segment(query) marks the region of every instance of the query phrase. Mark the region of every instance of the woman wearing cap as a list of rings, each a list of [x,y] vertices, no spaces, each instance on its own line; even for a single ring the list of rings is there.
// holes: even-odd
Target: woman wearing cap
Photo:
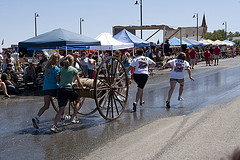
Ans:
[[[137,56],[132,62],[127,70],[127,72],[131,71],[132,67],[136,67],[134,71],[133,77],[135,82],[137,83],[137,90],[135,102],[133,104],[133,112],[137,112],[136,111],[137,104],[139,100],[140,98],[140,105],[142,105],[144,103],[143,98],[143,90],[148,79],[148,73],[149,75],[148,68],[151,67],[152,67],[156,65],[156,64],[154,61],[147,57],[143,56],[143,52],[144,53],[142,49],[138,49],[136,52],[136,56]]]
[[[181,52],[176,59],[171,60],[163,66],[158,69],[161,70],[165,68],[165,67],[169,65],[173,66],[173,68],[171,72],[170,79],[170,89],[168,93],[168,98],[166,102],[166,107],[169,108],[170,108],[170,101],[171,97],[176,85],[176,83],[178,83],[180,84],[178,100],[181,101],[183,101],[182,94],[184,87],[184,71],[187,70],[189,75],[189,78],[194,81],[194,80],[191,76],[191,72],[189,64],[186,60],[185,62],[186,56],[186,54],[182,52]]]
[[[60,78],[59,73],[60,75],[60,70],[58,66],[60,58],[60,54],[56,53],[54,53],[49,59],[46,64],[45,67],[44,81],[43,85],[44,101],[44,106],[39,110],[37,115],[33,118],[32,119],[33,124],[34,128],[38,129],[39,127],[40,117],[48,108],[49,110],[50,102],[51,98],[57,96],[57,90],[59,81],[60,83]]]

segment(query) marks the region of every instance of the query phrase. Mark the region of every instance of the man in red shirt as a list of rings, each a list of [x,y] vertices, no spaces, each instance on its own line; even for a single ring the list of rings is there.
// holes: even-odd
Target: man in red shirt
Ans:
[[[190,56],[190,50],[188,46],[185,51],[186,57],[186,61],[188,61],[189,63],[190,59],[189,54]]]
[[[194,69],[195,61],[195,60],[197,53],[193,47],[189,55],[190,57],[190,65],[191,67],[190,68]]]
[[[204,53],[205,60],[206,62],[206,67],[209,63],[209,66],[211,66],[210,63],[210,56],[211,54],[208,48],[207,48],[205,52]]]
[[[218,66],[219,61],[219,56],[221,51],[219,47],[217,46],[216,46],[213,51],[214,53],[214,58],[215,62],[214,66],[216,66],[216,61]]]

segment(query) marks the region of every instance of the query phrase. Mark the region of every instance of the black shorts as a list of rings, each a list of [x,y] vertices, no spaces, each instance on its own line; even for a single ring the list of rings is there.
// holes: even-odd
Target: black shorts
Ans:
[[[184,82],[184,79],[178,79],[170,78],[170,82],[173,81],[178,81],[176,82],[180,83]]]
[[[134,81],[137,83],[137,87],[141,88],[142,90],[144,88],[146,83],[148,79],[148,75],[146,74],[133,74]]]
[[[49,95],[55,97],[57,97],[57,89],[51,89],[49,90],[43,90],[44,96]]]
[[[77,93],[74,91],[72,87],[60,87],[57,92],[58,103],[59,107],[63,107],[67,105],[68,100],[72,101],[76,101],[79,97]]]

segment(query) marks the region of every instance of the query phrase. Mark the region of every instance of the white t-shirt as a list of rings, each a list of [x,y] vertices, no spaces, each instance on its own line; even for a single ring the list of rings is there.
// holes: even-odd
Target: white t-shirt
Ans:
[[[4,60],[2,59],[4,59],[2,55],[0,53],[0,62]]]
[[[189,63],[187,61],[179,59],[174,59],[170,61],[169,62],[172,67],[173,65],[172,73],[171,71],[170,80],[171,78],[176,79],[184,79],[184,74],[185,68],[186,70],[189,66]]]
[[[94,64],[90,64],[91,61],[91,63],[95,61],[94,59],[88,59],[89,63],[88,61],[88,69],[90,70],[94,70],[94,69],[95,64],[93,63]]]
[[[11,57],[13,57],[15,61],[15,64],[18,60],[19,62],[19,53],[15,52],[11,54]]]
[[[88,65],[88,62],[89,58],[87,57],[83,58],[85,57],[82,57],[81,64],[84,65]]]
[[[147,57],[143,56],[139,56],[135,58],[130,65],[131,66],[133,67],[136,66],[134,73],[135,74],[148,74],[148,66],[152,64],[154,61],[151,59]]]

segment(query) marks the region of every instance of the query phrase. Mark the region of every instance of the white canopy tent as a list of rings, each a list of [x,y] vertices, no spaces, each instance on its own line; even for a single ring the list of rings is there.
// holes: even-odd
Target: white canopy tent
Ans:
[[[95,38],[97,40],[101,42],[101,46],[90,46],[90,49],[95,50],[118,50],[122,49],[133,48],[134,46],[134,44],[132,43],[124,43],[119,41],[115,39],[114,39],[112,35],[108,33],[101,33],[100,35]]]
[[[206,45],[212,45],[213,41],[208,39],[208,40],[203,39],[198,42],[200,42]]]

